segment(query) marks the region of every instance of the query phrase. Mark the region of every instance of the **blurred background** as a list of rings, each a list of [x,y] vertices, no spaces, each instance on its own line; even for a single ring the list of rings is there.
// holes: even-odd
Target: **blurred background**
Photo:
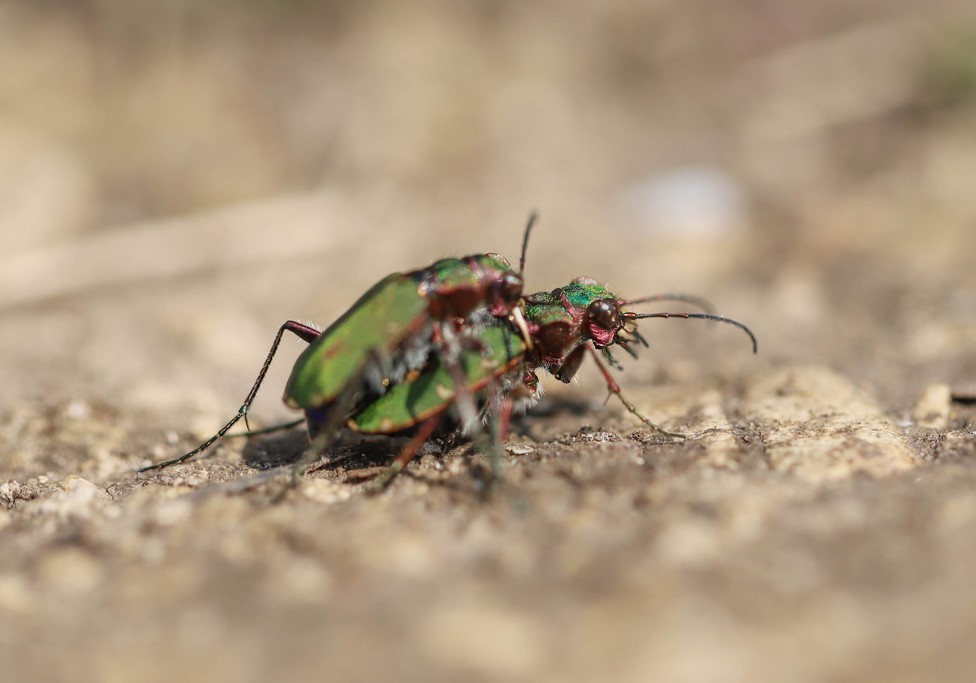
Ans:
[[[141,396],[137,386],[164,380],[190,388],[203,365],[219,372],[255,364],[278,323],[291,316],[327,323],[387,272],[418,267],[442,256],[495,250],[516,260],[523,223],[532,208],[542,213],[528,256],[529,290],[548,289],[579,275],[597,277],[628,295],[692,290],[757,328],[765,358],[826,361],[875,384],[899,406],[916,392],[918,370],[945,377],[974,372],[974,361],[951,352],[976,336],[973,254],[976,213],[976,12],[969,2],[718,2],[338,2],[231,0],[210,3],[34,0],[0,3],[0,352],[12,363],[0,399],[85,390],[158,408],[159,395]],[[698,334],[657,329],[677,372],[695,373],[696,354],[680,352]],[[709,332],[702,348],[735,345],[734,362],[741,362],[740,340]]]
[[[632,484],[633,463],[622,459],[620,477],[583,470],[592,488],[564,508],[545,502],[566,475],[540,467],[538,505],[526,523],[505,508],[470,535],[455,500],[413,499],[399,508],[360,499],[361,506],[252,509],[237,497],[214,513],[207,537],[182,507],[154,507],[152,494],[131,484],[133,466],[161,459],[211,433],[235,411],[284,319],[331,322],[386,273],[421,267],[440,257],[496,250],[516,262],[526,217],[541,212],[528,252],[527,287],[532,292],[590,275],[630,297],[680,290],[710,298],[719,311],[747,323],[759,336],[760,356],[752,357],[744,337],[726,327],[650,320],[642,329],[653,344],[621,382],[637,392],[655,386],[698,397],[698,389],[718,390],[723,398],[786,366],[835,370],[842,385],[877,400],[877,420],[909,427],[933,385],[940,426],[957,428],[956,448],[973,450],[947,393],[976,398],[976,5],[970,0],[314,1],[313,0],[0,0],[0,480],[32,481],[40,489],[77,471],[114,497],[108,511],[66,522],[59,509],[0,485],[0,499],[22,516],[0,519],[16,550],[0,561],[0,607],[86,662],[92,680],[128,679],[174,631],[185,635],[168,670],[227,681],[275,669],[254,664],[266,636],[266,610],[291,625],[272,639],[296,669],[320,646],[300,633],[330,642],[324,653],[402,653],[393,643],[418,620],[428,628],[401,647],[427,652],[414,671],[456,681],[459,674],[547,680],[541,672],[618,673],[617,680],[928,680],[911,674],[969,642],[976,631],[970,575],[976,502],[949,470],[929,471],[930,491],[908,477],[874,487],[862,480],[722,479],[724,470],[687,456],[672,478],[647,471],[643,483]],[[584,375],[585,387],[549,387],[556,395],[594,402],[553,428],[535,422],[551,439],[582,424],[601,424],[602,382]],[[300,343],[288,339],[252,415],[264,425],[289,416],[277,397]],[[501,635],[507,657],[487,656],[478,643],[440,637],[484,631]],[[909,438],[920,460],[937,457],[935,432]],[[245,657],[226,647],[234,627],[247,628]],[[568,510],[597,511],[593,528],[566,521]],[[253,524],[277,523],[275,533],[238,539]],[[105,647],[87,651],[88,614]],[[326,529],[338,521],[356,532],[338,538]],[[714,669],[697,664],[702,650],[716,653]],[[617,493],[649,486],[617,508]],[[215,560],[221,538],[241,541]],[[752,416],[727,409],[738,430]],[[396,662],[372,662],[377,680]],[[571,653],[551,668],[545,653]],[[208,479],[180,479],[181,492]]]

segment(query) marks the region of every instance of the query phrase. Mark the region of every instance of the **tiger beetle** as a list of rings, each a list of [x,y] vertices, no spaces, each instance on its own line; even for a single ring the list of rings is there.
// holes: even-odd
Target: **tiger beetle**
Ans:
[[[597,351],[613,369],[621,368],[609,349],[616,345],[636,359],[636,344],[648,346],[635,321],[652,317],[714,320],[739,327],[751,338],[754,353],[758,347],[753,333],[740,322],[710,313],[638,313],[624,308],[659,301],[682,301],[709,310],[709,305],[699,298],[678,294],[666,294],[626,300],[594,280],[582,277],[551,291],[521,296],[528,239],[536,217],[533,213],[525,229],[518,273],[499,255],[488,254],[438,261],[428,268],[389,276],[376,285],[325,331],[291,320],[282,325],[251,389],[237,414],[212,437],[183,456],[142,468],[139,473],[184,462],[210,447],[247,414],[286,329],[310,344],[296,362],[286,386],[285,403],[304,410],[311,443],[307,455],[316,456],[324,451],[343,427],[365,434],[394,434],[414,429],[413,436],[378,482],[380,489],[405,467],[443,421],[451,408],[481,450],[490,452],[495,479],[500,458],[497,445],[505,438],[511,414],[532,404],[539,395],[537,369],[543,368],[565,383],[573,379],[587,353],[593,357],[611,393],[645,425],[672,437],[685,436],[664,430],[645,416],[624,395]],[[492,417],[490,434],[481,429],[480,417]]]
[[[592,356],[607,385],[608,391],[616,396],[629,411],[649,427],[665,435],[686,438],[683,434],[666,431],[642,414],[624,394],[596,351],[600,350],[610,367],[619,370],[623,368],[612,354],[611,347],[617,345],[636,360],[637,356],[635,345],[649,346],[637,328],[636,320],[652,318],[704,319],[730,324],[744,331],[750,337],[754,354],[758,351],[757,341],[751,330],[738,321],[711,313],[639,313],[623,309],[632,305],[669,300],[685,301],[708,309],[708,305],[701,299],[675,294],[656,295],[627,300],[619,297],[594,279],[580,277],[563,287],[526,296],[523,303],[533,348],[527,351],[530,373],[540,366],[566,384],[573,379],[587,354]]]
[[[508,322],[499,318],[476,331],[473,343],[463,345],[456,359],[437,354],[421,372],[412,372],[383,394],[360,406],[348,417],[345,426],[354,431],[365,434],[392,434],[420,425],[413,437],[383,474],[374,482],[373,491],[381,490],[410,462],[416,453],[444,421],[447,411],[453,406],[462,422],[461,426],[490,457],[493,481],[498,480],[500,457],[498,446],[506,436],[513,407],[521,409],[534,402],[538,395],[536,376],[526,373],[526,352],[530,347]],[[492,420],[487,434],[480,425],[468,422],[459,403],[466,397],[471,401],[476,414]],[[310,430],[314,429],[315,419],[310,413],[308,420]]]
[[[512,412],[524,410],[539,397],[537,369],[542,368],[564,382],[572,381],[587,353],[592,355],[610,391],[645,425],[667,436],[686,438],[683,434],[666,431],[646,417],[625,396],[596,351],[601,352],[611,368],[622,369],[609,348],[617,345],[633,357],[638,357],[634,344],[649,345],[637,328],[637,320],[651,318],[675,318],[712,320],[732,325],[744,331],[757,352],[757,341],[751,330],[738,321],[711,313],[640,313],[622,309],[633,305],[662,301],[681,301],[709,309],[707,303],[696,297],[678,294],[664,294],[624,300],[596,281],[588,278],[578,278],[566,286],[524,297],[525,314],[532,345],[528,345],[500,320],[477,334],[484,347],[480,353],[475,349],[463,351],[464,389],[479,396],[486,413],[497,411],[492,435],[496,442],[505,439]],[[460,389],[439,360],[419,372],[411,374],[385,394],[362,407],[349,418],[346,426],[364,433],[391,433],[425,420],[424,426],[397,458],[381,482],[386,483],[407,465],[421,445],[434,431]]]
[[[465,377],[464,346],[483,347],[484,340],[469,339],[471,331],[501,319],[519,331],[523,347],[515,354],[519,356],[532,345],[520,306],[526,250],[537,215],[532,213],[524,231],[519,269],[517,273],[504,257],[493,253],[443,259],[428,267],[404,273],[391,274],[372,287],[325,331],[291,319],[280,326],[258,375],[237,413],[219,431],[194,449],[178,457],[141,468],[140,473],[185,462],[212,446],[243,418],[247,426],[247,414],[268,371],[286,330],[309,344],[294,364],[283,398],[288,406],[305,410],[314,452],[324,448],[357,406],[399,384],[404,378],[424,367],[431,355],[442,356],[444,369],[454,377],[458,390],[452,398],[466,425],[477,423],[477,408]],[[396,421],[387,431],[399,431],[417,423],[406,424]]]

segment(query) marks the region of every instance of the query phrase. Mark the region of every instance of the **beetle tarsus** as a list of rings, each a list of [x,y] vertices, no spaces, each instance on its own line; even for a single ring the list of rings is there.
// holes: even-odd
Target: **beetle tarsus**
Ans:
[[[403,448],[400,453],[390,466],[367,486],[367,494],[374,495],[380,493],[385,490],[414,457],[424,443],[429,439],[440,424],[440,416],[436,416],[423,424],[415,435]]]
[[[676,438],[687,439],[688,437],[684,434],[669,431],[658,425],[642,414],[632,402],[624,396],[619,386],[602,363],[596,350],[590,343],[587,347],[593,357],[607,384],[608,391],[616,396],[631,413],[647,426],[663,435]]]
[[[248,431],[250,431],[247,416],[248,412],[267,373],[273,360],[285,331],[290,331],[303,340],[309,343],[319,336],[319,331],[308,325],[292,320],[288,320],[280,326],[269,351],[255,380],[248,394],[236,415],[215,434],[197,447],[179,457],[144,467],[137,470],[137,474],[160,469],[185,462],[204,451],[226,435],[229,430],[239,421],[243,418]]]

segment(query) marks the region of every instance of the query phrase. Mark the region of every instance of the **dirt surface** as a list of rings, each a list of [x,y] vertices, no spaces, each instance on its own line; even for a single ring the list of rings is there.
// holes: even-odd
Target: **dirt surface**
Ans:
[[[1,14],[0,117],[0,359],[0,647],[5,681],[459,680],[748,682],[969,681],[976,664],[976,267],[976,17],[968,3],[763,3],[697,3],[416,3],[343,4],[227,2],[205,9],[145,2],[9,3]],[[404,439],[347,440],[343,465],[320,470],[286,490],[287,466],[305,447],[304,430],[224,442],[204,459],[138,477],[135,469],[193,448],[235,413],[280,323],[291,318],[329,323],[380,277],[446,256],[497,250],[514,260],[529,209],[542,213],[528,253],[528,290],[538,292],[587,274],[632,297],[667,291],[695,292],[757,332],[759,355],[734,328],[691,321],[643,321],[651,347],[618,374],[628,398],[663,426],[693,435],[684,443],[649,431],[606,395],[593,367],[567,387],[548,377],[544,401],[516,424],[505,450],[503,482],[486,497],[487,459],[465,443],[430,446],[383,495],[366,496],[360,474],[397,453]],[[277,400],[301,342],[286,340],[251,416],[256,427],[292,417]]]

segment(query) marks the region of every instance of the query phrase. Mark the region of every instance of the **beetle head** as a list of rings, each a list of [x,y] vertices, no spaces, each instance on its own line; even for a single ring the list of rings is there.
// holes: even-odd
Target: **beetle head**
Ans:
[[[513,272],[503,274],[491,284],[489,295],[490,300],[489,309],[493,316],[504,316],[510,313],[520,302],[523,289],[523,281],[521,276]]]

